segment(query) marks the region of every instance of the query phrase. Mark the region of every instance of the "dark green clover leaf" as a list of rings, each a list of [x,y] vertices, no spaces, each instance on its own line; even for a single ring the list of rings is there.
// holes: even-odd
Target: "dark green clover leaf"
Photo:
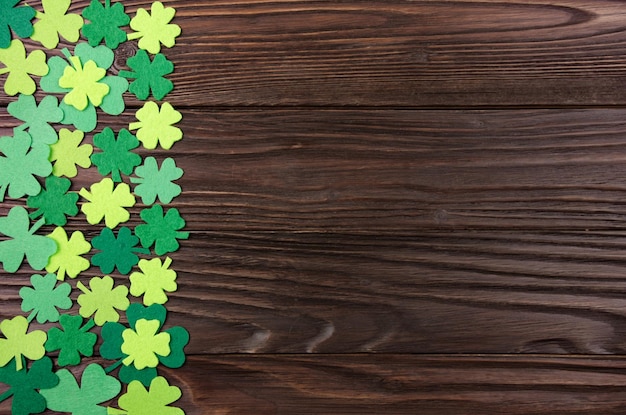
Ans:
[[[58,141],[57,131],[49,124],[54,123],[58,123],[63,119],[64,115],[63,111],[59,108],[59,103],[57,98],[53,96],[45,96],[38,105],[32,95],[26,95],[20,94],[18,100],[10,103],[7,107],[7,111],[16,118],[24,122],[19,128],[23,129],[27,128],[32,138],[32,146],[43,144],[51,145]]]
[[[176,251],[179,247],[178,239],[187,239],[190,233],[179,231],[186,225],[177,208],[170,208],[164,216],[163,212],[163,208],[160,204],[141,211],[140,215],[145,224],[138,225],[135,230],[136,234],[140,239],[141,243],[144,248],[150,248],[154,243],[155,247],[155,253],[158,255],[163,255],[167,253]]]
[[[113,181],[118,182],[122,181],[121,174],[130,175],[133,171],[135,167],[141,164],[141,157],[137,154],[131,151],[139,146],[139,142],[135,136],[126,129],[122,129],[118,134],[117,140],[113,131],[110,127],[106,127],[101,133],[95,135],[93,140],[96,147],[100,148],[103,152],[94,152],[91,157],[92,163],[97,166],[98,170],[101,175],[105,176],[111,173]]]
[[[156,55],[152,61],[145,50],[139,50],[136,55],[127,60],[127,65],[135,72],[127,71],[120,71],[118,75],[127,78],[136,79],[129,85],[129,91],[134,94],[139,100],[146,100],[151,92],[155,99],[162,100],[173,88],[173,82],[163,77],[173,72],[175,66],[164,55],[160,53]]]
[[[8,365],[0,369],[0,382],[9,385],[10,389],[0,395],[0,401],[3,401],[13,395],[12,408],[12,415],[29,415],[43,412],[46,408],[46,399],[36,390],[52,388],[57,385],[59,381],[58,376],[52,372],[52,363],[51,359],[47,357],[43,358],[32,363],[30,370],[23,369],[18,371],[15,370],[15,365]]]
[[[21,306],[22,311],[27,312],[32,311],[28,319],[29,322],[36,316],[37,322],[42,324],[48,322],[55,322],[59,320],[59,313],[57,308],[67,310],[71,308],[72,304],[70,297],[71,286],[67,283],[62,283],[55,287],[57,281],[57,277],[54,273],[49,273],[44,276],[37,274],[32,275],[30,280],[33,288],[29,287],[22,287],[18,293],[23,300]]]
[[[53,326],[48,333],[48,338],[45,344],[46,351],[50,352],[60,350],[58,358],[58,366],[77,365],[80,363],[81,359],[80,355],[90,358],[93,354],[93,349],[97,339],[97,335],[88,331],[96,324],[92,319],[88,320],[86,324],[82,327],[83,319],[80,315],[64,315],[60,316],[60,324],[63,330]]]
[[[127,39],[127,33],[120,28],[129,24],[130,18],[124,11],[124,6],[120,3],[115,3],[112,7],[109,0],[105,0],[104,7],[99,0],[92,0],[89,6],[83,10],[82,16],[91,22],[83,26],[82,33],[87,39],[90,45],[95,46],[104,40],[109,48],[114,49]]]
[[[0,48],[4,49],[9,47],[11,40],[10,28],[19,36],[23,38],[27,38],[31,36],[33,32],[33,26],[31,21],[35,16],[36,10],[29,6],[25,6],[15,7],[21,0],[0,0]]]
[[[67,222],[66,216],[75,216],[78,212],[78,208],[77,204],[79,196],[76,192],[68,192],[71,185],[70,179],[53,176],[47,176],[45,183],[45,187],[37,196],[29,196],[27,200],[28,207],[37,209],[29,215],[33,219],[43,216],[46,225],[64,226]]]
[[[102,251],[95,254],[92,258],[92,264],[99,267],[103,274],[110,274],[116,267],[121,274],[127,274],[132,270],[130,269],[140,261],[136,253],[149,254],[149,250],[138,247],[139,239],[134,235],[128,227],[120,227],[117,238],[110,228],[106,227],[101,230],[99,235],[92,239],[92,244],[93,248]]]

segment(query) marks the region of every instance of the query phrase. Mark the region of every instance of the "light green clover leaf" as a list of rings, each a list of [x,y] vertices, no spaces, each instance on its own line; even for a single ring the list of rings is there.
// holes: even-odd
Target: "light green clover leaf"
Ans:
[[[133,381],[129,383],[126,393],[121,396],[118,401],[118,406],[123,410],[110,410],[109,415],[117,414],[136,415],[151,415],[155,414],[164,415],[184,415],[184,411],[177,407],[168,406],[178,400],[182,395],[181,391],[178,387],[169,385],[168,381],[163,376],[156,376],[151,382],[147,391],[140,381]]]
[[[40,50],[36,50],[30,53],[27,58],[24,45],[21,41],[16,39],[10,42],[10,46],[6,49],[0,49],[0,61],[5,67],[0,70],[0,75],[7,73],[9,74],[4,85],[4,90],[8,95],[13,96],[19,93],[27,95],[32,95],[36,89],[36,84],[29,75],[42,76],[48,74],[48,66],[46,63],[46,56],[44,52]]]
[[[84,22],[80,15],[71,13],[66,14],[71,4],[71,0],[42,0],[42,5],[45,12],[37,12],[35,17],[39,19],[34,25],[34,31],[30,38],[42,44],[45,48],[50,49],[56,48],[59,42],[59,35],[71,42],[75,42],[79,40],[80,32]]]
[[[20,371],[23,367],[22,356],[31,360],[40,360],[45,354],[44,344],[47,338],[46,332],[39,330],[34,330],[27,333],[29,323],[25,317],[21,316],[17,316],[9,320],[3,320],[0,324],[0,331],[6,338],[0,338],[0,366],[5,367],[10,360],[15,359],[16,370]]]
[[[95,313],[94,320],[97,325],[100,326],[107,322],[116,322],[120,319],[117,310],[126,310],[130,304],[127,297],[128,293],[128,288],[123,285],[119,285],[113,288],[114,282],[113,278],[109,276],[91,278],[89,285],[91,291],[79,281],[76,286],[83,292],[78,296],[77,301],[80,306],[79,314],[87,319]]]
[[[71,278],[75,278],[83,271],[88,269],[90,265],[89,261],[81,256],[88,253],[91,248],[90,243],[86,241],[81,231],[74,231],[69,239],[64,228],[58,226],[48,237],[56,242],[57,252],[49,258],[46,268],[46,272],[57,272],[57,278],[62,281],[66,275]]]
[[[175,24],[169,24],[175,15],[175,9],[171,7],[164,7],[160,1],[154,1],[151,6],[151,15],[145,9],[139,8],[136,15],[130,22],[130,26],[135,32],[128,35],[129,40],[139,39],[138,46],[152,54],[156,54],[160,52],[161,48],[161,44],[169,48],[174,47],[176,37],[180,35],[181,31],[180,27]]]
[[[173,126],[182,119],[181,113],[176,110],[167,102],[163,103],[160,109],[157,103],[152,101],[148,101],[136,112],[135,116],[139,122],[134,122],[129,125],[130,130],[138,130],[136,134],[137,138],[143,145],[147,149],[155,149],[159,143],[163,149],[169,150],[175,143],[183,138],[183,134],[180,128]]]
[[[114,228],[119,224],[129,220],[131,214],[124,208],[134,206],[135,202],[135,197],[130,191],[130,187],[125,183],[119,183],[114,189],[114,182],[109,178],[104,178],[103,180],[92,185],[89,192],[84,187],[80,190],[79,194],[89,202],[82,205],[81,210],[86,215],[88,223],[93,224],[100,223],[104,217],[106,227]]]
[[[52,173],[57,176],[75,177],[78,172],[76,166],[87,168],[91,166],[91,161],[90,157],[93,151],[93,146],[89,144],[80,145],[84,138],[84,133],[79,130],[71,131],[62,127],[59,133],[59,140],[50,147],[50,153],[49,160],[54,163]]]
[[[131,295],[138,297],[143,295],[143,304],[147,306],[154,304],[163,304],[167,302],[168,298],[165,292],[173,292],[177,289],[177,285],[176,281],[177,275],[174,270],[169,268],[172,261],[168,256],[163,264],[159,258],[154,258],[150,260],[141,259],[138,264],[141,272],[133,272],[129,277],[131,285],[130,290]]]
[[[122,362],[127,366],[133,364],[139,370],[149,367],[156,367],[159,362],[157,355],[162,356],[166,356],[170,354],[170,337],[169,333],[165,332],[158,333],[161,323],[157,320],[151,320],[141,319],[136,322],[134,329],[128,328],[122,333],[123,341],[121,348],[122,352],[128,356]]]

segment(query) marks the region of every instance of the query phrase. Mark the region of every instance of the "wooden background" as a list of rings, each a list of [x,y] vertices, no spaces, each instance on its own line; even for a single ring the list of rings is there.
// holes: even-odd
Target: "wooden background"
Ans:
[[[183,112],[185,138],[168,153],[184,168],[183,195],[174,202],[187,220],[191,237],[173,257],[180,289],[169,303],[170,324],[182,324],[191,331],[190,359],[184,368],[165,373],[185,394],[180,404],[189,415],[318,414],[624,414],[626,407],[626,186],[626,2],[614,0],[483,0],[461,1],[338,0],[328,1],[262,0],[170,0],[183,33],[174,49],[164,51],[177,67],[170,102]],[[27,280],[27,274],[2,280],[3,314],[19,314],[17,288]],[[7,132],[15,123],[1,108],[0,124]],[[133,107],[122,118],[107,120],[122,127],[132,119]],[[130,14],[147,1],[125,1]],[[118,68],[133,50],[118,50]],[[80,11],[88,2],[80,0],[71,7]],[[81,216],[70,225],[83,228]]]

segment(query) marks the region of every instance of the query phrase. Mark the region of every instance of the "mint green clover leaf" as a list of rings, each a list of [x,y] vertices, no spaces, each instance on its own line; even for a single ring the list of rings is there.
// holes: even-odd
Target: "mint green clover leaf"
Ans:
[[[62,101],[60,104],[59,108],[63,110],[64,116],[61,122],[61,124],[74,126],[76,129],[86,133],[94,130],[97,125],[97,113],[95,107],[90,103],[84,110],[80,111],[74,107]],[[108,94],[104,100],[102,106],[107,99]]]
[[[19,292],[22,301],[21,308],[23,312],[27,312],[32,311],[27,320],[30,322],[36,317],[38,323],[55,322],[59,320],[60,315],[58,309],[69,310],[72,306],[72,302],[69,296],[72,287],[67,283],[62,283],[55,287],[57,280],[57,275],[49,273],[44,276],[37,274],[33,274],[30,279],[32,287],[22,287]]]
[[[4,85],[4,90],[8,95],[13,96],[19,93],[30,95],[34,93],[36,89],[36,84],[33,80],[30,75],[43,76],[48,73],[48,66],[46,63],[46,56],[44,52],[40,50],[36,50],[30,53],[27,58],[25,48],[22,42],[18,40],[12,40],[8,49],[0,49],[0,63],[4,64],[5,68],[0,69],[0,75],[9,73]],[[2,18],[2,13],[0,10],[0,21]]]
[[[179,247],[178,239],[187,239],[190,233],[179,231],[186,225],[177,208],[170,208],[164,216],[163,212],[163,208],[160,204],[141,211],[140,216],[145,223],[137,226],[135,230],[136,234],[141,240],[141,245],[145,248],[150,248],[154,243],[156,255],[162,255],[176,251]]]
[[[89,6],[83,10],[82,16],[91,22],[83,27],[82,32],[91,46],[95,46],[104,40],[107,46],[112,49],[116,48],[127,39],[127,34],[121,27],[128,25],[130,21],[130,17],[124,12],[124,7],[122,3],[116,3],[112,6],[109,0],[105,0],[104,6],[97,0],[92,0]]]
[[[135,170],[136,177],[130,177],[130,182],[138,184],[134,189],[134,193],[142,198],[142,203],[148,205],[153,204],[158,197],[160,203],[168,204],[177,196],[181,193],[181,186],[172,182],[183,176],[183,170],[176,166],[174,159],[170,158],[166,158],[163,162],[160,169],[154,157],[147,157],[144,161],[143,165],[139,166]]]
[[[131,295],[137,297],[143,295],[143,301],[144,305],[161,304],[167,302],[168,298],[165,292],[174,292],[177,288],[176,278],[177,274],[174,270],[169,268],[172,261],[168,256],[162,264],[160,258],[154,258],[150,260],[142,259],[137,263],[142,272],[133,272],[129,277],[131,285],[130,290]]]
[[[29,215],[33,220],[43,216],[46,225],[64,226],[67,222],[66,216],[74,216],[78,214],[78,208],[77,204],[79,196],[76,192],[68,192],[72,183],[69,179],[57,177],[52,175],[47,177],[45,181],[45,186],[40,193],[35,196],[29,196],[27,200],[27,206],[36,210]]]
[[[103,228],[98,236],[94,237],[92,241],[92,246],[101,252],[96,253],[92,258],[92,264],[99,267],[102,273],[107,274],[111,273],[116,267],[121,274],[128,274],[131,270],[139,261],[137,253],[148,254],[148,250],[138,247],[139,239],[134,235],[128,227],[121,227],[116,238],[112,230],[108,228]]]
[[[83,327],[83,318],[80,316],[64,314],[60,316],[60,324],[63,330],[53,326],[48,333],[48,339],[45,344],[46,351],[51,352],[60,350],[57,362],[59,366],[77,365],[82,361],[80,356],[91,357],[93,354],[93,350],[97,340],[97,335],[88,331],[96,324],[91,318]]]
[[[57,98],[53,96],[45,96],[38,106],[33,96],[20,94],[17,101],[14,101],[8,104],[7,111],[14,117],[24,122],[18,129],[27,129],[32,139],[32,146],[44,144],[48,145],[56,143],[58,139],[56,131],[50,124],[60,122],[64,116],[63,112],[59,107],[59,103]]]
[[[15,7],[21,0],[0,0],[0,48],[4,49],[9,47],[11,40],[10,28],[19,36],[23,38],[27,38],[31,36],[33,32],[33,26],[31,21],[36,15],[35,9],[29,6],[25,6]]]
[[[58,384],[59,380],[58,376],[52,371],[52,361],[49,357],[44,357],[34,362],[33,362],[29,370],[16,370],[11,364],[0,369],[0,382],[8,385],[9,389],[0,396],[0,402],[13,396],[11,413],[14,415],[29,415],[43,412],[46,408],[46,402],[44,398],[37,390],[51,388]]]
[[[34,330],[27,333],[29,323],[25,317],[21,316],[17,316],[11,319],[3,320],[0,324],[0,330],[6,338],[0,338],[0,366],[6,366],[8,362],[15,359],[15,364],[16,370],[22,370],[24,366],[22,356],[28,359],[36,361],[42,358],[45,354],[44,344],[47,337],[45,332],[40,330]]]
[[[42,0],[42,6],[45,12],[37,12],[35,17],[39,20],[34,24],[34,30],[31,39],[41,43],[45,48],[50,49],[56,48],[59,42],[59,35],[71,42],[76,42],[79,38],[80,34],[80,30],[84,23],[82,17],[79,15],[71,13],[66,14],[71,4],[71,0]]]
[[[130,175],[135,167],[141,163],[141,157],[131,151],[139,146],[139,142],[135,136],[124,128],[118,133],[117,140],[113,131],[110,127],[105,127],[101,133],[95,135],[93,140],[96,147],[103,151],[92,153],[91,159],[93,164],[97,166],[99,173],[104,176],[111,174],[114,182],[121,182],[121,174]]]
[[[182,114],[176,110],[167,102],[163,103],[160,109],[157,103],[152,101],[148,101],[136,112],[135,117],[139,120],[129,124],[129,130],[137,130],[136,135],[138,140],[142,142],[143,146],[147,149],[155,149],[159,143],[163,149],[169,150],[175,143],[183,138],[183,134],[180,128],[173,126],[182,119]]]
[[[27,210],[20,206],[13,206],[6,217],[0,217],[0,233],[11,238],[0,242],[0,262],[2,262],[4,270],[12,273],[17,271],[25,256],[30,266],[36,270],[41,270],[47,265],[49,258],[57,251],[56,243],[52,240],[42,235],[36,235],[35,233],[43,224],[45,220],[41,219],[35,223],[29,231],[30,223]]]
[[[136,16],[130,21],[130,26],[135,32],[127,36],[129,40],[139,39],[138,46],[152,54],[156,54],[160,52],[161,48],[161,44],[169,48],[174,47],[176,37],[180,35],[181,31],[180,26],[169,23],[174,17],[175,13],[175,9],[171,7],[164,7],[160,1],[155,1],[151,6],[151,15],[144,8],[138,8]]]
[[[69,62],[61,56],[53,56],[48,59],[48,72],[41,77],[40,82],[40,87],[44,92],[53,93],[66,93],[71,90],[67,88],[63,88],[59,86],[59,80],[62,76],[66,67],[69,67]]]
[[[107,409],[99,404],[107,401],[118,395],[121,389],[121,385],[119,381],[113,377],[108,375],[100,365],[93,363],[86,367],[82,374],[80,387],[71,372],[65,368],[55,372],[59,378],[59,383],[54,387],[47,389],[41,389],[39,394],[43,395],[47,403],[47,408],[53,411],[62,412],[68,412],[74,415],[107,415]]]
[[[120,319],[117,310],[125,310],[129,307],[128,292],[128,288],[123,285],[119,285],[114,288],[114,281],[112,277],[108,276],[102,277],[92,277],[89,283],[91,291],[79,281],[76,286],[83,292],[77,298],[78,305],[80,304],[79,314],[84,317],[87,318],[95,313],[94,320],[96,325],[101,326],[107,322],[116,322]]]
[[[47,177],[52,171],[52,166],[48,159],[50,149],[46,146],[41,146],[31,147],[31,136],[25,131],[14,130],[14,137],[0,137],[0,151],[5,155],[0,157],[0,202],[4,200],[4,196],[8,188],[9,197],[14,198],[18,198],[28,195],[36,195],[41,191],[41,185],[34,176]]]
[[[171,386],[164,377],[159,376],[154,378],[151,382],[147,391],[140,381],[134,381],[129,383],[126,393],[121,396],[118,401],[118,405],[123,411],[117,410],[109,412],[130,415],[150,415],[154,414],[165,415],[184,415],[184,411],[177,407],[168,406],[176,401],[182,396],[181,390],[175,386]]]
[[[173,88],[173,83],[168,79],[163,77],[173,72],[175,66],[164,55],[160,53],[156,55],[152,61],[145,50],[139,50],[134,57],[130,57],[127,61],[127,65],[134,71],[120,71],[118,76],[134,79],[129,86],[129,91],[135,95],[139,100],[146,100],[151,92],[155,99],[162,100]]]

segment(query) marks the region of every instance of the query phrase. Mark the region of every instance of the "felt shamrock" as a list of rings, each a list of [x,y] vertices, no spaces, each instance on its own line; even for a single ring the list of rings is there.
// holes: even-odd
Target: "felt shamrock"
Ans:
[[[122,3],[115,3],[112,7],[110,0],[105,0],[104,6],[97,0],[92,0],[89,6],[83,10],[83,17],[91,22],[83,26],[83,35],[87,38],[90,45],[95,46],[104,40],[107,46],[112,49],[117,48],[120,43],[124,42],[127,38],[127,34],[121,27],[128,25],[130,21],[130,17],[124,12],[124,7]]]
[[[29,323],[25,317],[21,316],[17,316],[8,320],[3,320],[0,324],[0,330],[5,338],[0,338],[0,366],[6,366],[11,360],[15,359],[15,364],[16,370],[22,370],[24,366],[22,356],[31,360],[40,360],[45,354],[44,344],[47,337],[45,332],[40,330],[34,330],[27,333]]]
[[[60,412],[67,412],[73,415],[107,415],[107,409],[99,404],[114,398],[121,391],[121,385],[119,381],[113,377],[108,375],[100,365],[93,363],[84,368],[81,378],[81,385],[79,386],[73,374],[68,369],[62,369],[56,372],[60,382],[54,387],[47,389],[41,389],[40,394],[44,396],[49,410]]]
[[[87,318],[95,313],[94,320],[97,325],[101,326],[107,322],[116,322],[120,319],[117,310],[125,310],[129,307],[128,293],[128,289],[125,285],[120,285],[113,287],[114,281],[112,277],[108,276],[102,277],[92,277],[89,283],[91,291],[79,281],[76,286],[83,292],[78,297],[77,302],[81,306],[79,312],[81,316]]]
[[[69,179],[52,176],[48,176],[45,181],[45,187],[35,196],[29,196],[27,200],[27,206],[36,210],[29,215],[33,220],[43,216],[46,225],[55,224],[53,225],[62,226],[66,224],[67,220],[66,216],[75,216],[78,212],[77,202],[79,197],[77,193],[72,192],[68,192],[71,183]]]
[[[59,320],[60,315],[58,309],[69,310],[72,306],[72,302],[69,296],[72,287],[66,283],[62,283],[56,286],[57,278],[55,274],[49,273],[44,276],[37,274],[31,276],[31,284],[33,288],[29,287],[22,287],[18,293],[23,300],[21,306],[22,311],[27,312],[32,311],[27,320],[30,322],[35,316],[38,323],[55,322]]]
[[[8,385],[9,389],[0,396],[0,401],[3,401],[12,396],[12,415],[29,415],[43,412],[46,408],[46,400],[37,390],[51,388],[57,385],[59,381],[58,377],[52,370],[52,363],[51,359],[47,357],[42,358],[33,362],[30,369],[17,370],[12,365],[8,365],[0,369],[0,382]]]
[[[173,88],[173,82],[163,77],[173,72],[175,66],[164,55],[160,53],[156,55],[152,61],[145,50],[139,50],[136,55],[127,60],[127,65],[134,71],[120,71],[119,75],[126,78],[136,79],[129,85],[129,91],[135,95],[138,99],[143,100],[147,99],[151,92],[156,100],[162,100]]]
[[[125,329],[122,334],[123,340],[121,350],[127,357],[123,360],[123,364],[128,365],[133,364],[139,370],[149,367],[156,367],[158,364],[158,356],[166,356],[170,354],[170,334],[165,332],[158,333],[161,325],[158,320],[153,320],[139,319],[135,324],[134,328]]]
[[[29,75],[42,76],[47,74],[49,69],[46,63],[46,57],[44,52],[40,50],[36,50],[30,53],[27,58],[25,48],[22,42],[18,40],[12,40],[6,49],[0,49],[0,61],[5,67],[0,69],[0,75],[9,73],[4,85],[4,90],[7,95],[13,96],[19,93],[30,95],[34,93],[36,89],[36,84]],[[0,6],[0,24],[2,18],[2,11]],[[0,0],[1,5],[8,0]]]
[[[138,46],[152,54],[156,54],[160,52],[161,48],[161,44],[169,48],[174,47],[176,37],[180,35],[181,31],[180,26],[169,23],[174,17],[175,13],[175,9],[170,7],[165,7],[160,1],[156,1],[151,5],[151,15],[144,8],[138,8],[136,16],[130,21],[130,28],[136,31],[127,36],[129,40],[139,39]]]
[[[4,196],[8,189],[9,198],[18,198],[28,195],[35,195],[40,192],[41,187],[35,176],[44,177],[48,176],[52,171],[52,166],[48,160],[49,150],[47,146],[41,146],[31,147],[31,138],[29,134],[24,131],[14,130],[14,137],[0,137],[0,152],[5,155],[0,157],[0,201],[4,201]]]
[[[176,279],[177,275],[175,271],[169,268],[172,261],[168,256],[163,264],[159,258],[154,258],[150,260],[142,259],[137,264],[142,272],[133,272],[129,278],[131,283],[130,290],[130,294],[137,297],[143,295],[143,303],[147,306],[154,304],[163,304],[167,302],[168,298],[165,292],[174,292],[177,288]]]
[[[49,160],[54,163],[52,173],[56,176],[76,177],[77,173],[76,165],[87,169],[91,164],[90,156],[93,150],[92,145],[88,144],[80,145],[84,137],[84,133],[80,130],[72,131],[62,128],[59,133],[59,141],[50,146],[50,153]]]
[[[117,140],[112,128],[106,127],[102,132],[94,136],[94,144],[103,151],[95,153],[91,156],[92,163],[97,166],[99,173],[105,176],[110,173],[114,182],[121,182],[121,172],[129,176],[133,171],[133,169],[141,163],[141,157],[131,151],[139,146],[139,142],[135,136],[126,129],[123,129],[118,133]]]
[[[53,144],[58,141],[57,131],[49,124],[60,122],[64,116],[63,112],[59,107],[59,103],[57,98],[53,96],[45,96],[38,106],[33,96],[20,94],[17,101],[10,102],[7,107],[7,111],[14,117],[24,122],[18,129],[27,129],[32,139],[32,146]]]
[[[35,234],[35,232],[43,225],[44,221],[42,218],[29,229],[30,223],[27,212],[22,206],[13,206],[6,217],[0,217],[0,233],[10,238],[8,240],[0,241],[0,262],[2,262],[4,270],[8,272],[16,272],[25,257],[32,268],[36,270],[42,270],[48,262],[48,259],[55,253],[57,248],[54,241],[44,236]]]
[[[92,185],[89,192],[84,187],[80,190],[79,194],[89,202],[82,204],[81,210],[86,216],[89,223],[93,225],[105,220],[105,225],[110,228],[114,228],[119,224],[129,220],[130,215],[126,208],[134,206],[135,202],[135,197],[130,191],[130,187],[125,183],[120,183],[114,187],[113,181],[109,178],[105,178],[99,182]]]
[[[45,344],[46,351],[51,352],[60,350],[57,362],[60,366],[74,365],[78,365],[81,360],[80,356],[91,357],[97,339],[97,335],[88,331],[96,324],[91,318],[83,327],[83,318],[80,316],[64,314],[60,318],[60,324],[63,330],[53,326],[48,333],[48,338]]]
[[[81,256],[88,253],[92,246],[86,241],[81,231],[74,231],[69,239],[64,228],[58,226],[48,237],[56,243],[57,249],[56,253],[50,257],[46,269],[47,272],[57,272],[57,279],[64,280],[66,274],[71,278],[77,277],[80,273],[88,269],[90,265],[89,261]]]
[[[166,158],[163,162],[160,169],[154,157],[147,157],[142,165],[135,169],[135,175],[139,177],[131,177],[131,183],[139,183],[134,189],[134,193],[142,198],[142,203],[149,205],[153,204],[157,198],[162,203],[168,204],[177,196],[181,193],[181,187],[173,182],[183,176],[183,170],[176,166],[174,159],[170,158]]]
[[[186,225],[177,208],[170,208],[164,216],[163,211],[162,205],[155,205],[150,208],[144,209],[140,212],[141,219],[146,223],[137,226],[135,232],[140,239],[141,243],[144,248],[150,248],[154,243],[155,247],[155,253],[158,255],[163,255],[167,253],[176,251],[179,247],[178,239],[187,239],[190,233],[179,231]]]
[[[169,334],[170,338],[169,344],[170,352],[166,355],[154,354],[157,358],[159,363],[169,368],[177,368],[182,366],[185,361],[184,348],[189,340],[189,334],[183,327],[175,326],[161,331],[167,315],[167,309],[161,305],[157,304],[146,307],[133,302],[126,311],[126,315],[130,329],[137,332],[137,324],[140,320],[149,321],[158,320],[161,332]],[[117,365],[122,365],[119,372],[119,377],[122,382],[127,383],[137,379],[146,386],[158,375],[155,367],[146,367],[140,370],[134,365],[121,364],[130,356],[124,352],[123,345],[125,341],[124,334],[128,328],[120,323],[105,323],[102,328],[102,334],[103,342],[99,352],[104,359],[118,360]],[[147,331],[151,332],[152,326],[150,324]]]
[[[16,6],[21,0],[0,0],[0,48],[5,48],[9,47],[11,40],[11,29],[19,36],[23,38],[30,37],[33,32],[33,26],[31,22],[36,12],[31,6]]]
[[[151,415],[155,414],[168,415],[184,415],[184,411],[180,408],[169,406],[180,398],[182,394],[179,388],[175,386],[171,386],[165,378],[161,376],[156,376],[150,383],[149,389],[147,391],[140,381],[133,381],[129,383],[126,393],[121,396],[118,401],[118,406],[123,410],[117,410],[109,411],[110,415],[116,414],[137,415]]]
[[[148,250],[137,246],[139,243],[139,238],[132,234],[131,230],[126,227],[121,227],[116,238],[112,230],[108,228],[103,228],[100,234],[92,239],[92,244],[95,249],[100,250],[92,258],[92,264],[99,267],[102,273],[107,274],[112,272],[116,267],[121,274],[127,274],[132,270],[130,269],[140,261],[136,253],[149,254]]]
[[[167,102],[163,103],[160,109],[157,103],[152,101],[148,101],[136,112],[135,116],[139,122],[134,122],[129,125],[130,130],[138,130],[136,134],[138,140],[142,142],[145,149],[155,149],[159,143],[163,149],[169,150],[174,143],[182,139],[183,135],[181,129],[173,126],[182,119],[181,113],[177,111]]]
[[[106,70],[101,68],[92,60],[88,60],[83,66],[79,57],[75,56],[69,58],[71,66],[66,66],[63,74],[59,81],[59,87],[70,89],[63,101],[81,111],[85,109],[89,103],[97,107],[101,105],[104,98],[110,91],[109,87],[105,82],[100,82],[106,74]]]
[[[47,49],[53,49],[59,44],[59,34],[65,39],[71,42],[76,42],[80,35],[79,31],[83,25],[83,18],[79,15],[70,13],[66,15],[72,0],[42,0],[42,6],[45,12],[37,12],[35,17],[39,20],[34,25],[34,32],[30,38],[40,43]]]

